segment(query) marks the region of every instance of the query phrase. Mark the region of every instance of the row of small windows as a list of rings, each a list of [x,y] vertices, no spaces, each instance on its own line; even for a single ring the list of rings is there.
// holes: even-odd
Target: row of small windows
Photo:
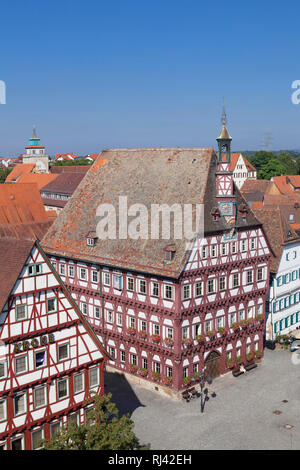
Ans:
[[[206,291],[207,294],[212,294],[217,292],[217,288],[219,291],[223,291],[227,289],[227,278],[225,275],[219,277],[218,280],[216,278],[212,278],[207,280]],[[205,291],[204,281],[197,281],[194,285],[194,297],[199,297],[204,295]],[[182,296],[184,301],[192,297],[192,284],[185,284],[182,289]],[[232,281],[232,287],[239,287],[241,283],[241,273],[231,273]],[[254,281],[254,270],[251,269],[246,271],[246,284],[252,284]],[[258,268],[257,272],[256,281],[264,281],[264,268]]]
[[[59,200],[67,200],[71,197],[70,196],[56,193],[50,193],[42,192],[41,195],[42,197],[47,198]]]
[[[148,370],[149,364],[148,359],[144,357],[140,358],[140,363],[138,362],[138,358],[136,354],[129,353],[128,358],[128,364],[138,367],[139,365],[142,370]],[[163,367],[159,362],[152,361],[152,371],[158,374],[162,374],[164,372],[167,377],[172,377],[173,370],[172,367],[168,366]],[[124,365],[126,362],[126,353],[124,350],[120,350],[120,362]],[[110,346],[109,351],[111,356],[116,360],[117,358],[117,353],[115,348],[111,347]]]
[[[300,302],[300,291],[299,291],[294,294],[287,296],[277,301],[274,301],[273,303],[273,307],[272,309],[273,313],[281,311],[283,309],[287,308]]]
[[[300,269],[295,270],[291,271],[290,272],[284,275],[278,276],[276,280],[277,281],[277,285],[278,287],[288,283],[291,282],[292,282],[300,278]]]
[[[86,385],[91,389],[99,386],[100,382],[100,378],[99,367],[95,367],[88,370],[88,384],[85,383],[85,377],[84,372],[78,373],[73,376],[73,394],[75,395],[81,393],[85,390]],[[13,398],[13,404],[14,416],[19,416],[27,412],[28,404],[28,398],[27,391],[23,391],[19,393],[16,393]],[[43,385],[33,388],[33,408],[38,409],[47,405],[48,385]],[[57,401],[62,400],[69,397],[70,383],[71,378],[67,377],[57,379],[55,384],[56,390],[56,397]],[[7,398],[0,399],[0,421],[5,421],[7,418]]]
[[[299,322],[299,312],[297,312],[293,314],[282,319],[278,321],[274,322],[274,334],[279,333],[289,327],[295,325]]]
[[[48,355],[46,349],[36,351],[32,350],[29,352],[33,352],[34,358],[33,364],[35,369],[39,369],[48,365]],[[25,373],[29,371],[28,362],[28,354],[23,354],[14,358],[14,369],[16,374],[21,374]],[[69,343],[65,343],[57,346],[57,358],[58,362],[61,362],[70,359],[70,347]],[[8,375],[8,368],[7,361],[0,361],[0,380],[6,378]]]
[[[16,321],[23,321],[28,319],[28,308],[27,304],[18,304],[20,305],[16,305]],[[55,298],[50,298],[46,300],[46,303],[47,313],[53,313],[57,312],[57,299]]]
[[[237,254],[238,248],[242,253],[248,250],[253,250],[257,248],[257,237],[253,237],[249,239],[243,239],[239,241],[232,241],[229,243],[213,244],[209,246],[204,244],[201,248],[201,255],[202,259],[208,258],[209,253],[211,258],[215,258],[219,255],[221,256],[225,256],[229,254],[229,246],[231,249],[231,254]]]
[[[60,432],[62,428],[75,424],[80,425],[80,416],[79,412],[75,412],[67,415],[67,423],[63,424],[61,419],[54,422],[50,423],[50,438],[52,438]],[[32,450],[38,450],[42,448],[42,441],[45,439],[44,426],[43,426],[35,430],[31,431],[31,446]],[[24,436],[19,436],[10,440],[11,450],[24,450]],[[84,420],[86,424],[93,424],[90,414],[94,407],[84,408]],[[0,450],[7,450],[7,444],[3,441],[0,445]]]

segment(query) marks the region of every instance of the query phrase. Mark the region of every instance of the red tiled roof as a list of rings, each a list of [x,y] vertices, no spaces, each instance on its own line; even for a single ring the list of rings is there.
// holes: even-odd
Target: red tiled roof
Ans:
[[[30,174],[33,169],[36,166],[33,164],[25,164],[21,163],[16,165],[7,177],[5,182],[7,183],[14,182],[19,182],[19,179],[25,175],[26,174]]]
[[[0,223],[10,224],[48,221],[48,217],[45,209],[43,205],[41,197],[36,184],[14,183],[12,184],[4,184],[0,185]]]
[[[272,179],[279,190],[282,194],[293,194],[295,191],[293,187],[292,186],[299,188],[300,186],[300,175],[285,175],[283,176],[276,176],[272,178]]]
[[[235,168],[238,160],[240,156],[241,156],[249,172],[250,171],[256,171],[256,170],[252,164],[239,152],[232,152],[231,155],[230,167],[230,171],[234,171]],[[222,154],[222,160],[226,158],[226,154]]]
[[[72,195],[74,191],[85,175],[84,173],[63,172],[63,173],[55,175],[55,179],[44,186],[43,185],[42,191],[53,193],[59,193],[68,195]]]
[[[55,159],[56,160],[62,159],[67,160],[73,160],[78,157],[78,156],[70,152],[69,153],[61,154],[56,154]]]
[[[68,173],[84,173],[84,174],[92,167],[89,165],[72,165],[60,166],[52,165],[54,166],[50,166],[50,172],[51,174]]]
[[[34,244],[34,241],[30,240],[17,240],[13,238],[4,238],[0,240],[1,263],[0,264],[0,312],[2,311],[11,292],[20,274]]]

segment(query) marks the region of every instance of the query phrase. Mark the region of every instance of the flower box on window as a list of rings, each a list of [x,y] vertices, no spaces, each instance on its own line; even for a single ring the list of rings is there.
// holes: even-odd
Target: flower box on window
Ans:
[[[224,327],[219,327],[218,329],[218,333],[222,336],[226,336],[226,331]]]
[[[137,371],[137,366],[134,364],[130,364],[129,367],[131,373],[136,373]]]
[[[167,377],[167,376],[163,378],[163,383],[168,386],[171,386],[172,382],[172,377]]]
[[[160,378],[160,374],[159,372],[153,371],[152,373],[152,377],[154,381],[158,381]]]
[[[147,332],[143,330],[141,330],[138,332],[138,336],[143,339],[145,339],[147,336]]]
[[[184,377],[182,381],[185,386],[186,386],[190,385],[191,381],[191,378],[189,377]]]
[[[164,341],[165,341],[166,346],[171,347],[174,345],[174,341],[173,338],[167,337],[166,337]]]
[[[231,369],[235,368],[235,364],[233,360],[231,359],[227,359],[226,364],[227,362],[227,366],[230,370]]]
[[[194,343],[194,340],[191,338],[185,338],[183,341],[184,345],[188,347],[192,347]]]
[[[206,334],[210,339],[214,339],[216,334],[215,331],[210,330],[206,332]]]
[[[264,321],[264,319],[262,314],[258,314],[257,316],[257,320],[261,323],[265,322]]]
[[[205,336],[201,334],[195,336],[197,337],[195,338],[198,343],[201,344],[205,342]]]
[[[148,369],[144,368],[143,367],[140,371],[140,375],[143,377],[146,377],[148,374]]]
[[[127,330],[127,334],[131,335],[132,336],[136,334],[136,329],[132,327],[128,327]]]
[[[247,353],[246,356],[247,361],[250,362],[254,359],[254,354],[252,353]]]
[[[158,342],[159,344],[161,340],[160,335],[156,334],[153,334],[152,336],[152,340],[153,342],[158,344]]]
[[[262,351],[257,349],[257,351],[256,349],[254,353],[255,357],[255,358],[259,359],[262,358]]]
[[[242,363],[242,358],[239,354],[239,356],[237,356],[236,361],[239,365],[240,364]]]
[[[237,322],[233,322],[231,325],[231,329],[232,328],[234,332],[238,332],[240,330],[240,326],[239,325]]]
[[[241,320],[240,323],[240,327],[241,325],[242,329],[246,329],[248,325],[248,320]]]

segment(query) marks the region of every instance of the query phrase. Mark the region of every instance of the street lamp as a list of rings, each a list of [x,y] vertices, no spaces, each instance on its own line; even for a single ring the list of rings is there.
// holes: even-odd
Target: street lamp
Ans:
[[[200,382],[199,380],[200,385],[201,407],[201,413],[205,412],[204,411],[205,402],[207,399],[208,390],[207,388],[204,390],[205,383],[207,382],[207,384],[211,385],[212,381],[212,379],[213,378],[209,377],[205,379],[205,373],[206,367],[204,367],[201,371],[199,375]]]

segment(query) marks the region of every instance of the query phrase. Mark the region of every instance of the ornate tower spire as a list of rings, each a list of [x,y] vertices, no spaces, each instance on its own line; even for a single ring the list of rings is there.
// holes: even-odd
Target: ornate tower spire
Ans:
[[[225,101],[223,97],[223,106],[221,118],[222,128],[221,132],[218,138],[217,139],[219,152],[218,153],[218,161],[222,163],[222,155],[225,154],[226,156],[226,162],[230,162],[231,158],[231,141],[232,139],[228,132],[226,125],[227,123],[227,117],[225,109]]]

